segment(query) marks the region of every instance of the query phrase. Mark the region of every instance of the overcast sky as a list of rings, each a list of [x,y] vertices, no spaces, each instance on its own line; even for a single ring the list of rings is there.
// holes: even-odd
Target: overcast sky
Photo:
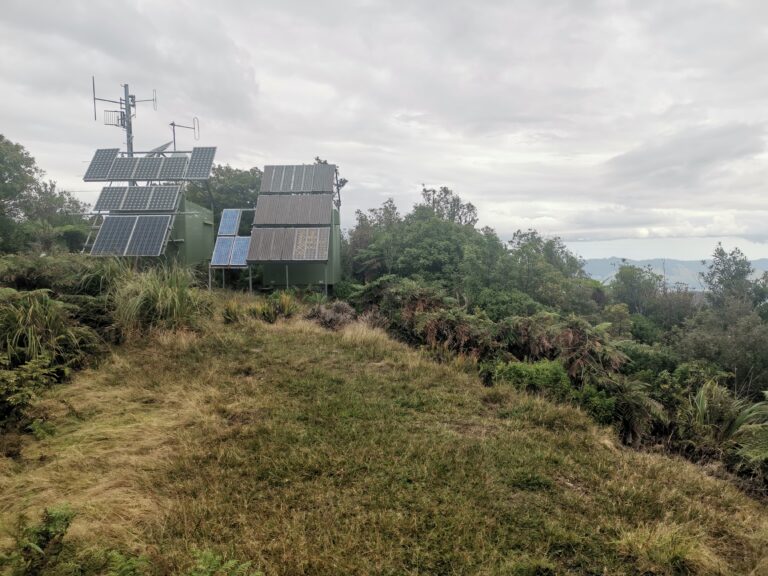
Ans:
[[[103,2],[4,0],[0,12],[0,132],[27,147],[50,178],[92,203],[100,188],[81,179],[95,148],[120,146],[124,133],[93,121],[90,81],[95,74],[99,96],[117,98],[125,81],[140,99],[157,90],[160,108],[140,107],[135,124],[137,149],[148,149],[170,140],[169,122],[189,123],[197,115],[203,128],[199,145],[218,147],[217,161],[241,168],[277,163],[309,163],[318,155],[338,164],[350,183],[344,191],[343,225],[352,225],[354,209],[373,207],[392,196],[404,212],[418,199],[421,185],[447,185],[478,207],[482,225],[492,225],[503,237],[528,226],[562,237],[584,255],[705,257],[719,237],[748,239],[749,257],[768,256],[766,121],[768,109],[768,1],[686,0],[362,1]],[[180,143],[191,148],[190,134],[181,133]]]

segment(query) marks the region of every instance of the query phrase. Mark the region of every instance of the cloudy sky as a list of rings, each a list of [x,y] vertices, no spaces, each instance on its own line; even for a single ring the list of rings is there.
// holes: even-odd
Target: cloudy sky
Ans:
[[[274,163],[309,163],[317,154],[337,164],[350,183],[344,192],[343,223],[352,224],[354,209],[376,206],[390,196],[405,211],[418,199],[421,184],[449,186],[480,209],[481,224],[493,226],[505,238],[520,227],[560,235],[585,256],[704,257],[719,238],[744,246],[749,257],[768,256],[766,119],[768,115],[768,3],[758,0],[551,0],[455,2],[451,0],[405,1],[305,1],[113,2],[4,0],[0,18],[0,132],[27,147],[51,179],[93,203],[100,187],[80,180],[95,148],[121,145],[123,132],[93,121],[90,82],[93,74],[101,97],[118,97],[124,81],[140,99],[157,91],[160,108],[141,107],[135,122],[137,150],[152,148],[170,139],[169,121],[187,123],[197,115],[203,128],[199,145],[218,145],[217,161],[241,168]],[[188,134],[179,134],[182,145],[194,145]]]

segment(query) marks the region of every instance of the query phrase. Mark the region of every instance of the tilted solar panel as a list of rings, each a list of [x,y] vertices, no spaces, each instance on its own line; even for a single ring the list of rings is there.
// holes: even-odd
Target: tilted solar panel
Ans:
[[[119,210],[121,206],[128,187],[104,187],[94,206],[94,211],[104,211]]]
[[[254,262],[327,261],[329,250],[330,227],[304,228],[261,228],[257,227],[252,230],[251,242],[247,260]]]
[[[159,180],[179,180],[184,179],[184,174],[187,164],[187,156],[173,156],[171,157],[165,158],[158,177]]]
[[[282,225],[330,225],[332,220],[333,198],[332,194],[292,194],[288,195],[267,194],[258,196],[256,211],[253,224],[259,226]]]
[[[234,243],[232,249],[229,265],[232,267],[247,267],[247,256],[249,251],[251,240],[251,236],[239,236],[234,238]]]
[[[133,176],[137,180],[157,180],[164,159],[160,157],[148,157],[146,158],[140,158]]]
[[[127,191],[121,209],[125,211],[146,211],[152,189],[151,187],[143,186],[130,186]]]
[[[336,166],[331,164],[316,164],[314,165],[275,165],[265,166],[260,189],[260,193],[334,193]]]
[[[105,216],[91,250],[91,255],[102,256],[123,255],[128,244],[136,224],[137,216]]]
[[[229,267],[230,257],[235,239],[233,236],[219,236],[216,240],[211,260],[211,266],[216,267]]]
[[[172,211],[176,209],[180,190],[180,186],[157,186],[152,188],[152,195],[148,205],[148,210],[155,211]]]
[[[159,256],[164,252],[166,239],[172,215],[142,215],[137,217],[137,222],[130,241],[125,252],[125,256]]]
[[[221,219],[219,224],[218,235],[226,235],[233,236],[237,234],[242,211],[238,209],[224,209],[221,215]]]
[[[119,149],[97,149],[93,158],[84,176],[84,181],[102,181],[106,180],[113,162],[119,153]]]
[[[120,180],[131,180],[134,171],[139,159],[135,157],[121,157],[115,159],[110,169],[107,179],[111,181]]]
[[[211,171],[216,151],[216,147],[199,147],[193,149],[191,155],[189,165],[185,174],[185,178],[189,180],[204,180],[209,178]]]

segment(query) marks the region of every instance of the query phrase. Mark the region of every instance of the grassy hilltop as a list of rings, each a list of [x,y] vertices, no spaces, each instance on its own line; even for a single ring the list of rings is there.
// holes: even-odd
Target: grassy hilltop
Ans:
[[[335,333],[299,319],[269,324],[244,316],[222,321],[220,310],[197,331],[159,332],[137,343],[115,347],[100,368],[87,370],[45,394],[34,409],[46,414],[52,430],[40,440],[24,436],[20,457],[0,459],[0,522],[7,535],[21,513],[37,519],[43,508],[67,503],[77,514],[66,536],[59,573],[104,573],[98,561],[109,550],[146,557],[145,571],[160,574],[186,571],[196,550],[209,550],[224,557],[250,562],[266,574],[753,574],[768,574],[768,507],[684,460],[622,448],[610,429],[597,427],[584,413],[500,386],[487,388],[459,364],[440,364],[360,323]],[[12,544],[11,536],[3,536],[1,549]]]

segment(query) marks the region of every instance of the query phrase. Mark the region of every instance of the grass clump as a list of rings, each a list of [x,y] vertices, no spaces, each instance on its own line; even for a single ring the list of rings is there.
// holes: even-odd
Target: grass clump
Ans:
[[[695,526],[661,522],[653,525],[642,525],[634,529],[628,530],[623,533],[617,544],[622,554],[633,562],[639,573],[663,576],[676,576],[684,574],[703,576],[717,576],[729,573],[723,563],[702,541],[701,535]]]
[[[254,318],[271,324],[276,322],[279,318],[291,318],[301,309],[301,305],[298,299],[291,292],[276,292],[266,298],[260,299],[247,308],[247,314]]]
[[[191,269],[175,266],[150,268],[144,271],[125,275],[116,287],[112,296],[115,310],[114,315],[117,326],[126,334],[143,333],[155,328],[175,329],[196,327],[199,319],[212,311],[212,304],[208,294],[198,289],[195,277]]]

